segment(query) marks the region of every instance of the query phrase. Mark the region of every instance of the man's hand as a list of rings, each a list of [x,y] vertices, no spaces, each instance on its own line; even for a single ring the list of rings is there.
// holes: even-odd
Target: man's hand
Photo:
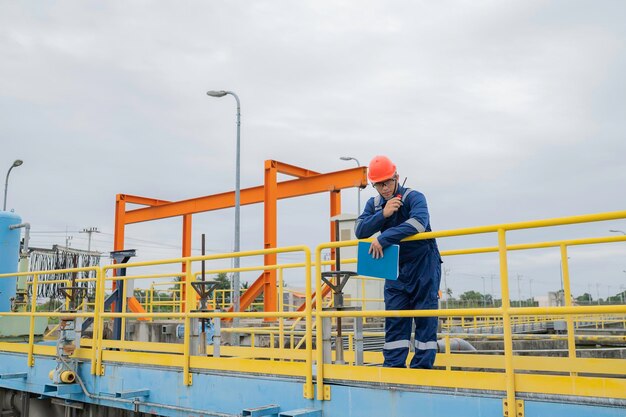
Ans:
[[[402,202],[400,198],[398,197],[394,197],[387,201],[387,202],[383,210],[383,215],[386,219],[387,218],[393,215],[402,206]]]
[[[379,242],[378,242],[377,238],[374,238],[369,249],[368,253],[371,254],[374,259],[378,259],[383,257],[383,249]]]

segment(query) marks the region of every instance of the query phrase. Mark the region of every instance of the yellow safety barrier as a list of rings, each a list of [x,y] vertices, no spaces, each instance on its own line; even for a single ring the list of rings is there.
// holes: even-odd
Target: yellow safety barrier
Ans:
[[[567,251],[570,246],[625,242],[626,236],[618,236],[508,245],[506,239],[508,231],[626,218],[626,211],[425,233],[408,238],[414,240],[491,233],[496,235],[497,246],[442,251],[442,256],[468,255],[491,252],[498,254],[502,305],[488,308],[460,308],[420,311],[389,311],[367,310],[368,303],[380,302],[380,298],[367,296],[364,282],[370,278],[360,277],[361,295],[345,299],[363,307],[363,311],[326,311],[322,308],[333,301],[331,297],[322,298],[321,268],[334,262],[322,260],[322,250],[356,245],[357,241],[333,242],[316,246],[314,267],[310,249],[302,246],[111,265],[105,267],[3,274],[0,278],[32,275],[32,293],[36,294],[38,286],[51,284],[39,279],[46,274],[95,272],[96,278],[76,279],[96,281],[95,302],[83,304],[85,311],[77,311],[73,317],[94,317],[93,340],[83,339],[74,356],[91,360],[92,374],[103,375],[106,362],[146,364],[179,367],[183,372],[185,385],[193,384],[191,368],[265,373],[268,359],[272,361],[272,374],[305,377],[304,397],[314,399],[314,387],[320,400],[326,398],[325,382],[331,379],[350,381],[473,389],[501,390],[507,394],[509,416],[516,412],[515,400],[517,393],[536,392],[626,399],[626,364],[618,360],[577,358],[576,341],[595,340],[592,335],[576,335],[576,329],[585,326],[603,327],[611,323],[626,323],[626,305],[572,306]],[[342,365],[324,363],[320,325],[322,318],[392,318],[438,316],[446,318],[442,325],[446,349],[438,355],[435,370],[383,369],[378,367]],[[202,261],[221,261],[236,257],[255,257],[271,253],[301,253],[306,261],[298,263],[254,266],[238,268],[210,269],[208,273],[278,270],[278,297],[277,312],[193,312],[197,307],[197,297],[190,283],[198,277],[197,264]],[[515,307],[510,305],[507,259],[508,251],[558,248],[561,256],[565,305],[557,307]],[[213,357],[214,347],[207,347],[207,356],[191,355],[190,319],[231,318],[276,318],[278,324],[253,327],[223,328],[223,332],[250,334],[250,346],[220,346],[221,353],[229,359]],[[541,337],[513,334],[512,326],[546,322],[556,319],[566,321],[567,334],[544,336],[552,339],[567,340],[567,357],[516,356],[512,341]],[[105,313],[104,303],[113,281],[169,279],[182,276],[182,282],[152,282],[143,302],[146,313]],[[128,321],[146,317],[152,319],[183,320],[183,344],[128,341],[124,330]],[[31,296],[29,312],[0,312],[0,316],[30,317],[28,344],[0,342],[0,351],[25,353],[29,366],[34,366],[34,354],[54,356],[54,347],[34,345],[34,317],[59,317],[68,313],[37,311],[37,298]],[[475,329],[477,334],[464,336],[498,337],[504,341],[503,354],[450,353],[451,329]],[[296,307],[285,304],[284,272],[291,269],[304,269],[306,308],[302,311],[284,311]],[[124,268],[128,271],[183,264],[185,272],[107,276],[111,272]],[[104,338],[105,322],[121,318],[122,340],[109,340]],[[348,345],[345,360],[354,363],[354,332],[344,331]],[[226,291],[220,291],[211,300],[215,307],[230,308]],[[382,353],[365,351],[364,360],[369,365],[382,363]],[[502,327],[503,336],[481,334],[481,328]],[[167,285],[168,300],[160,300],[154,295]],[[269,339],[269,347],[256,346],[261,334]],[[383,337],[383,332],[364,332],[367,337]],[[624,341],[624,336],[601,336],[609,340]],[[313,281],[316,290],[315,309],[312,303]],[[316,388],[313,383],[314,357],[316,361]],[[353,264],[355,259],[344,259],[341,264]],[[126,297],[122,297],[122,311],[126,311]],[[313,349],[314,336],[317,348]],[[304,328],[299,327],[304,319]]]
[[[78,307],[82,307],[74,313],[57,311],[51,312],[37,312],[37,292],[39,287],[61,283],[68,284],[73,280],[64,279],[51,281],[39,280],[43,275],[74,274],[86,274],[94,271],[96,278],[77,278],[72,281],[76,283],[95,282],[97,287],[100,280],[101,268],[95,267],[86,267],[84,268],[77,268],[46,271],[18,272],[20,273],[0,274],[0,279],[11,277],[32,277],[32,281],[27,284],[31,286],[31,295],[29,303],[29,311],[15,312],[0,312],[0,316],[19,317],[29,317],[28,345],[25,351],[20,343],[0,342],[0,351],[23,352],[27,354],[27,363],[30,368],[35,365],[34,354],[54,355],[55,351],[53,346],[41,346],[35,344],[35,317],[58,318],[63,317],[80,318],[94,318],[94,324],[98,314],[98,309],[87,310],[88,305],[84,300],[80,300]],[[90,358],[93,372],[96,358],[95,350],[88,351],[84,349],[76,349],[75,356],[87,359]],[[65,300],[64,308],[69,308],[69,300]],[[95,305],[98,305],[98,292],[96,289],[96,298]],[[94,327],[94,336],[98,330]]]
[[[130,269],[151,266],[171,264],[184,264],[186,273],[184,283],[185,292],[184,311],[179,313],[174,312],[160,313],[100,313],[101,325],[105,319],[121,318],[123,326],[127,319],[143,317],[160,318],[176,318],[184,320],[184,328],[182,357],[152,353],[106,351],[100,348],[96,366],[102,375],[103,363],[108,360],[158,364],[182,367],[185,386],[192,383],[190,368],[195,367],[211,369],[252,370],[259,372],[263,364],[245,358],[225,361],[218,358],[194,356],[190,355],[190,318],[231,318],[235,317],[262,318],[301,317],[305,318],[307,331],[305,335],[306,342],[304,361],[296,363],[283,364],[282,369],[272,369],[286,375],[305,375],[305,396],[311,399],[313,394],[312,363],[313,358],[312,347],[312,339],[311,278],[311,261],[310,248],[303,246],[241,252],[236,255],[243,257],[257,256],[272,253],[285,253],[302,252],[305,259],[304,265],[306,278],[307,309],[303,312],[191,312],[196,308],[197,300],[191,283],[195,275],[192,268],[194,262],[218,260],[230,258],[235,254],[223,254],[171,259],[163,261],[140,262],[114,265],[110,265],[103,268],[104,277],[102,281],[124,279],[134,279],[138,276],[114,277],[107,277],[105,272],[121,268]],[[239,357],[250,356],[250,349],[232,346],[219,348],[224,353]],[[244,268],[212,270],[213,273],[230,272],[237,270],[260,270],[279,269],[279,265]],[[139,350],[150,350],[145,348],[148,343],[131,342]],[[108,343],[103,340],[101,331],[96,342],[96,346],[103,346]],[[117,345],[131,347],[129,341]],[[211,353],[211,349],[207,347],[207,352]]]
[[[507,231],[620,219],[626,218],[626,211],[608,213],[477,227],[436,232],[421,233],[405,239],[406,241],[489,233],[497,234],[497,246],[486,248],[476,248],[442,252],[442,256],[495,252],[499,253],[500,277],[502,306],[498,308],[402,311],[321,311],[321,260],[322,250],[356,245],[358,241],[336,242],[318,245],[315,251],[316,267],[316,290],[317,300],[315,313],[316,323],[324,317],[374,317],[483,316],[498,316],[502,318],[504,346],[504,379],[499,375],[485,374],[480,380],[484,385],[476,386],[477,379],[470,380],[465,388],[493,389],[499,386],[506,391],[508,416],[517,415],[515,398],[518,391],[540,392],[553,392],[557,385],[567,395],[589,395],[589,390],[594,391],[592,378],[582,378],[574,371],[570,371],[570,379],[560,384],[547,384],[537,375],[529,376],[514,372],[518,361],[513,358],[512,316],[532,315],[565,315],[567,320],[568,352],[567,364],[574,370],[577,360],[575,346],[573,316],[579,314],[626,314],[626,307],[622,305],[612,306],[572,307],[567,252],[567,246],[626,241],[626,236],[584,239],[507,246],[506,239]],[[538,308],[531,307],[517,308],[510,306],[507,254],[509,250],[518,250],[551,247],[560,247],[566,306]],[[376,369],[377,373],[371,372],[371,368],[365,367],[357,371],[351,370],[348,378],[343,367],[329,364],[317,367],[317,398],[324,398],[324,379],[329,378],[367,380],[383,383],[395,383],[412,379],[424,381],[450,380],[452,371],[423,370],[410,370],[411,374],[407,374],[401,369]],[[602,392],[594,392],[600,396],[624,398],[626,394],[626,382],[617,379],[610,382],[615,384],[609,389],[605,380]],[[322,364],[324,359],[322,349],[317,349],[317,362]],[[457,380],[454,385],[440,382],[430,384],[435,386],[459,386]],[[317,332],[317,346],[321,346],[322,340],[321,332]],[[621,373],[626,374],[626,370],[618,365]],[[526,384],[527,380],[532,380],[534,385]]]

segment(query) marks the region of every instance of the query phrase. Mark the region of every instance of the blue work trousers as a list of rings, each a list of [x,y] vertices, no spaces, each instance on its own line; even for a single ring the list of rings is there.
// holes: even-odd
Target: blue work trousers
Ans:
[[[412,323],[413,319],[415,323],[415,338],[414,343],[415,353],[410,363],[411,368],[431,369],[434,363],[437,349],[437,317],[387,317],[385,321],[385,344],[383,348],[384,362],[383,367],[405,367],[410,345]],[[430,273],[411,280],[401,275],[397,281],[386,281],[384,294],[386,310],[415,310],[438,309],[438,293],[441,271],[439,259],[430,266],[434,268],[425,268]]]

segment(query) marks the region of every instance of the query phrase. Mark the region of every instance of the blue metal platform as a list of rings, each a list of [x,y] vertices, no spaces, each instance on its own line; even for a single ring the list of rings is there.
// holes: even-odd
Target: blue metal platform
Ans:
[[[247,375],[229,372],[193,371],[193,385],[183,385],[183,372],[175,368],[108,363],[104,375],[96,377],[90,374],[90,362],[84,362],[79,367],[79,375],[90,395],[85,394],[79,383],[55,385],[48,379],[48,372],[55,367],[54,357],[37,357],[33,368],[27,368],[25,354],[0,353],[0,387],[20,391],[25,391],[45,397],[61,399],[172,417],[207,416],[286,416],[363,417],[375,416],[404,417],[418,415],[427,417],[454,416],[493,417],[502,416],[504,392],[456,392],[450,390],[416,386],[383,386],[372,384],[350,384],[343,381],[326,381],[327,386],[331,393],[331,399],[326,401],[304,399],[302,393],[304,380],[300,378],[284,377],[268,374]],[[524,415],[536,417],[568,416],[624,417],[626,413],[623,403],[616,402],[614,406],[585,404],[580,398],[577,402],[570,398],[546,399],[523,399]]]

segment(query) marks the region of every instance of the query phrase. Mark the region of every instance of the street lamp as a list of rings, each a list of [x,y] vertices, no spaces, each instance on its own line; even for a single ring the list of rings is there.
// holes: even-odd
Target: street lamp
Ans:
[[[360,163],[359,162],[356,158],[347,156],[343,156],[339,159],[346,161],[354,160],[356,163],[358,167],[360,167]],[[361,214],[361,209],[360,200],[361,202],[360,195],[361,187],[359,187],[358,190],[358,211],[357,216]]]
[[[240,124],[240,101],[238,97],[234,92],[221,90],[217,91],[212,90],[207,92],[208,96],[220,98],[226,95],[231,95],[235,98],[237,109],[236,118],[237,128],[236,151],[236,170],[235,193],[235,224],[234,253],[240,252]],[[233,277],[233,311],[237,313],[240,309],[240,272],[236,270]],[[234,268],[237,269],[241,266],[239,257],[234,257]],[[239,327],[239,317],[233,318],[233,327]]]
[[[9,169],[6,176],[5,186],[4,193],[4,199],[3,210],[6,211],[7,193],[8,187],[8,183],[9,175],[12,169],[16,167],[18,167],[23,164],[23,161],[18,159],[14,161],[12,165]]]
[[[609,232],[618,233],[622,233],[620,234],[626,235],[626,232],[625,232],[621,230],[609,230]]]

